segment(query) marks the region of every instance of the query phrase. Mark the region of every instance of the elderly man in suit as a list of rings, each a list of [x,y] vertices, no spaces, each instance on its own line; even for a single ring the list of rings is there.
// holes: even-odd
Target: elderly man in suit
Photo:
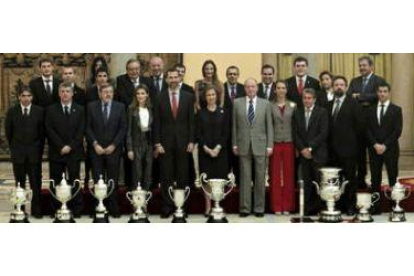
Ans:
[[[240,217],[247,217],[252,211],[251,201],[252,181],[252,168],[255,173],[254,190],[254,206],[253,210],[256,217],[263,217],[265,209],[265,187],[266,159],[272,155],[273,147],[273,126],[271,105],[268,101],[257,96],[258,89],[257,80],[250,78],[245,81],[245,87],[246,97],[236,99],[234,103],[232,119],[232,136],[233,150],[234,154],[240,157],[241,180],[240,187]]]
[[[120,160],[127,131],[127,118],[124,104],[117,102],[113,100],[114,94],[114,89],[112,85],[108,84],[104,84],[100,88],[99,92],[101,100],[90,103],[87,110],[87,118],[86,137],[90,148],[89,153],[92,161],[93,173],[93,177],[95,182],[99,180],[101,174],[106,181],[112,179],[115,183],[116,188],[118,183]],[[117,204],[117,187],[114,191],[107,200],[109,214],[113,217],[120,217],[119,208]]]

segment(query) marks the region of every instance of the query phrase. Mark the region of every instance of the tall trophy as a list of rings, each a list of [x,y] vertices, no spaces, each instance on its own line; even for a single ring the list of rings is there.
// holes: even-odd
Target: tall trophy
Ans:
[[[388,187],[384,192],[385,196],[389,199],[395,201],[395,206],[390,214],[389,221],[394,222],[402,222],[406,221],[404,209],[400,206],[400,201],[407,199],[411,194],[411,190],[410,188],[403,185],[399,182],[397,180],[397,182],[392,188]]]
[[[88,185],[89,190],[93,197],[94,197],[98,200],[98,204],[96,208],[95,209],[95,214],[94,218],[93,223],[109,223],[109,219],[107,210],[103,202],[103,201],[111,195],[114,190],[115,186],[115,182],[112,179],[108,181],[108,184],[105,184],[102,174],[99,179],[98,182],[93,185],[93,189],[92,190],[91,185]]]
[[[359,211],[356,217],[356,221],[359,222],[373,222],[373,219],[371,215],[370,210],[373,205],[380,200],[380,194],[377,192],[373,193],[361,192],[362,193],[357,193],[356,198],[357,196],[357,202],[356,204]]]
[[[184,188],[186,189],[181,189],[173,188],[171,185],[168,190],[169,192],[170,197],[174,203],[177,209],[176,210],[173,216],[172,224],[173,223],[186,223],[185,214],[182,208],[184,204],[188,198],[190,194],[190,188],[188,187]]]
[[[143,190],[139,182],[138,185],[137,189],[131,192],[131,191],[126,193],[127,198],[134,207],[135,211],[131,216],[129,223],[149,223],[148,215],[146,211],[146,208],[149,201],[153,194],[149,191]]]
[[[72,195],[72,186],[68,185],[67,181],[65,177],[65,172],[62,175],[62,180],[59,185],[55,185],[55,183],[52,179],[51,181],[53,189],[50,189],[50,192],[53,197],[62,204],[61,208],[56,211],[54,223],[74,223],[75,221],[73,218],[71,210],[68,210],[67,203],[77,195],[81,189],[80,181],[75,179],[74,184],[78,183],[78,187],[76,191]],[[52,191],[55,190],[55,192]]]
[[[313,182],[317,189],[317,193],[318,193],[322,200],[326,201],[327,206],[327,210],[324,210],[319,213],[319,222],[328,222],[332,223],[337,222],[342,222],[341,211],[335,209],[335,202],[339,200],[340,196],[344,193],[348,181],[341,182],[340,178],[339,173],[342,170],[338,168],[320,168],[321,179],[320,184]]]
[[[11,190],[10,197],[10,201],[13,203],[14,207],[13,211],[11,212],[10,219],[10,223],[29,223],[28,217],[26,213],[22,211],[21,207],[26,204],[30,203],[32,196],[32,191],[30,190],[26,190],[21,187],[19,182],[16,187]]]
[[[207,184],[211,192],[208,192],[204,187],[204,185],[201,186],[203,190],[210,198],[210,199],[214,201],[214,206],[212,209],[211,214],[207,222],[210,223],[228,223],[225,213],[223,209],[220,205],[220,201],[222,201],[233,189],[235,185],[235,177],[232,173],[228,175],[229,180],[221,179],[207,179],[207,175],[204,173],[199,177],[203,183]],[[225,192],[225,187],[231,183],[229,191]]]

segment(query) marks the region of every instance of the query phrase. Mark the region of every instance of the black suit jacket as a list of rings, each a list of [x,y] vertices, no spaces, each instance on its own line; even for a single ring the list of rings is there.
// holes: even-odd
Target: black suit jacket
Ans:
[[[363,104],[366,105],[370,105],[375,104],[377,100],[378,100],[376,91],[379,85],[382,85],[386,83],[386,82],[383,78],[373,74],[370,78],[364,93],[362,93],[362,87],[363,77],[361,76],[355,78],[351,81],[348,92],[350,94],[360,94],[358,101]]]
[[[156,100],[158,96],[157,93],[155,83],[155,79],[152,75],[149,79],[149,80],[151,84],[152,94],[155,95]],[[168,85],[166,81],[166,76],[164,73],[163,77],[162,86],[160,88],[160,92],[162,92],[168,89]]]
[[[95,85],[88,89],[86,95],[86,99],[87,105],[92,102],[101,100],[100,99],[99,96],[98,87]]]
[[[9,109],[7,113],[5,125],[6,136],[10,147],[12,162],[22,164],[27,158],[32,164],[41,162],[44,138],[44,113],[43,108],[35,105],[31,105],[31,110],[28,118],[23,118],[23,114],[19,103]]]
[[[77,104],[84,107],[87,105],[87,100],[85,90],[76,85],[74,87],[74,94],[73,101]]]
[[[122,103],[128,108],[131,104],[133,100],[135,94],[135,90],[134,86],[129,77],[126,73],[117,77],[116,82],[116,86],[117,100]],[[150,91],[150,98],[153,99],[155,95],[152,93],[154,92],[152,87],[150,86],[152,85],[150,79],[142,76],[140,76],[139,79],[139,83],[141,84],[145,84],[148,88]]]
[[[323,107],[318,106],[314,106],[310,119],[308,129],[306,130],[305,112],[303,107],[296,110],[294,114],[292,119],[294,139],[295,144],[296,148],[299,152],[306,148],[312,147],[312,153],[313,159],[316,163],[323,164],[327,162],[328,156],[328,150],[327,145],[329,129],[329,120],[327,112]]]
[[[270,101],[272,101],[274,100],[276,96],[275,95],[275,91],[276,87],[275,83],[272,83],[271,86],[271,91],[268,99],[266,96],[264,90],[264,85],[263,83],[259,83],[258,86],[258,91],[257,96],[261,98],[266,99]]]
[[[57,103],[49,107],[46,112],[46,118],[45,123],[49,146],[49,158],[51,161],[64,162],[71,160],[81,160],[84,156],[83,140],[85,131],[86,120],[84,107],[73,102],[71,107],[69,116],[65,115],[61,103]],[[64,146],[69,145],[72,150],[69,154],[61,156],[60,152]]]
[[[377,143],[386,145],[386,150],[383,156],[399,156],[399,144],[398,140],[401,136],[403,125],[403,119],[402,110],[400,107],[390,103],[384,116],[383,123],[382,121],[381,126],[378,121],[377,111],[377,107],[376,105],[370,108],[368,113],[368,117],[367,138],[369,142],[370,150],[373,150],[373,145]]]
[[[334,151],[338,157],[345,158],[353,158],[357,157],[359,146],[358,147],[359,135],[363,135],[362,132],[363,119],[361,115],[361,108],[355,99],[349,96],[346,96],[342,104],[336,120],[335,121],[332,115],[335,100],[328,104],[328,109],[330,121],[330,149]]]
[[[60,102],[59,94],[58,96],[59,85],[61,84],[61,80],[54,76],[53,79],[53,88],[52,95],[46,92],[46,89],[44,85],[42,77],[39,77],[32,80],[29,84],[29,86],[33,94],[33,101],[32,103],[41,107],[47,107],[51,105],[56,102]]]
[[[226,107],[229,111],[230,116],[232,113],[233,102],[232,101],[229,92],[229,85],[227,81],[226,83],[224,83],[224,105],[225,109]],[[239,83],[237,83],[236,88],[236,98],[244,97],[245,95],[245,90],[243,85]]]
[[[296,103],[298,107],[302,107],[303,103],[298,91],[296,79],[296,75],[286,79],[286,80],[288,87],[287,98],[291,101],[295,102]],[[304,85],[304,88],[313,88],[316,92],[317,94],[320,89],[320,85],[318,80],[310,76],[307,76],[306,81]]]
[[[195,125],[194,102],[194,96],[182,90],[181,89],[179,96],[179,105],[177,117],[175,120],[172,114],[172,112],[169,93],[165,91],[158,96],[154,110],[155,119],[154,122],[154,143],[156,144],[161,143],[164,148],[168,151],[171,151],[175,149],[182,150],[186,150],[189,143],[194,142],[195,136]]]
[[[185,83],[182,83],[181,90],[185,91],[193,95],[194,95],[194,91],[193,87]]]
[[[87,115],[86,137],[89,145],[91,148],[95,141],[105,148],[112,144],[116,145],[116,151],[112,154],[121,154],[127,131],[127,118],[124,104],[112,100],[112,104],[107,124],[105,124],[102,108],[102,101],[96,101],[88,104]],[[91,157],[97,157],[95,150],[91,149]]]

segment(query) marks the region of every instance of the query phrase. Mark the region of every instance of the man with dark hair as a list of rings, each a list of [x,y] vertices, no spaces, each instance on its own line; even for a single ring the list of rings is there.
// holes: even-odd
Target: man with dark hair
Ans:
[[[32,104],[33,96],[31,91],[28,87],[24,87],[18,92],[19,103],[8,110],[5,125],[6,137],[9,143],[14,176],[17,184],[19,182],[24,189],[26,182],[26,175],[28,176],[33,195],[31,203],[31,213],[36,218],[42,218],[41,201],[41,189],[42,185],[41,176],[41,167],[44,136],[44,113],[41,107]]]
[[[73,83],[62,83],[59,88],[59,92],[60,102],[54,104],[47,109],[45,125],[49,144],[49,149],[48,154],[50,165],[50,179],[52,179],[57,183],[62,182],[62,174],[67,172],[66,177],[70,185],[76,186],[74,181],[80,178],[80,163],[84,156],[84,149],[83,144],[86,120],[84,108],[80,105],[74,102]],[[81,216],[82,208],[82,194],[78,193],[69,203],[75,218]],[[58,202],[53,200],[52,206],[55,212],[58,207]]]
[[[399,144],[398,140],[401,135],[403,127],[403,117],[401,107],[400,107],[390,102],[390,95],[391,89],[388,84],[380,84],[377,89],[378,103],[370,108],[368,112],[368,119],[367,134],[371,173],[371,188],[373,192],[381,192],[382,176],[382,169],[384,162],[388,175],[389,185],[392,186],[396,183],[398,174]],[[381,214],[380,201],[378,201],[374,206],[372,212],[374,214]]]
[[[70,66],[64,66],[62,69],[62,78],[63,82],[68,83],[70,83],[73,90],[74,95],[73,96],[73,101],[79,105],[84,106],[86,106],[86,95],[85,90],[76,85],[75,80],[76,82],[76,76],[74,67]]]
[[[117,190],[119,175],[120,160],[127,131],[127,118],[124,104],[114,101],[114,89],[112,85],[108,84],[104,84],[100,88],[99,92],[100,96],[100,100],[89,103],[87,111],[87,118],[86,137],[90,148],[89,153],[92,161],[93,173],[93,178],[96,184],[102,174],[106,183],[112,179],[115,184],[115,188],[113,192],[107,200],[107,206],[109,214],[113,217],[120,217],[120,212],[117,203]]]
[[[295,75],[287,79],[286,80],[288,87],[287,98],[292,101],[296,103],[298,107],[302,107],[303,103],[302,98],[302,93],[305,88],[311,88],[315,90],[317,94],[320,89],[320,85],[318,80],[308,75],[308,60],[305,58],[300,56],[295,59],[293,64]]]
[[[169,187],[176,183],[178,188],[184,188],[190,185],[190,164],[189,159],[192,153],[194,147],[195,125],[194,102],[194,96],[187,92],[179,88],[180,77],[175,69],[170,69],[166,74],[168,81],[168,89],[164,92],[159,94],[154,109],[154,141],[156,152],[159,157],[160,163],[162,205],[161,218],[168,218],[172,213],[174,209],[174,205],[169,197],[168,191]]]
[[[342,169],[342,174],[349,182],[345,189],[345,193],[341,198],[342,208],[349,215],[354,215],[355,211],[357,185],[356,180],[356,158],[358,154],[358,136],[361,132],[361,114],[360,107],[354,98],[346,94],[348,82],[346,78],[342,76],[338,76],[333,79],[334,101],[328,104],[328,111],[330,115],[330,126],[329,149],[331,165]]]
[[[41,76],[30,81],[29,86],[33,94],[33,104],[43,107],[47,107],[54,103],[59,101],[58,90],[61,81],[54,76],[53,77],[54,64],[52,59],[48,58],[42,58],[39,62],[39,67],[41,72]]]
[[[103,67],[101,67],[96,70],[95,77],[95,83],[91,88],[87,90],[86,97],[87,103],[89,103],[100,100],[100,87],[109,83],[109,74],[107,69]]]
[[[184,84],[184,80],[186,72],[186,67],[184,64],[180,63],[179,63],[175,65],[174,68],[178,73],[180,78],[180,83],[179,85],[182,90],[192,94],[194,95],[194,91],[193,87],[185,83]]]
[[[361,56],[358,61],[360,76],[353,79],[350,84],[348,92],[354,98],[357,100],[362,108],[363,129],[366,129],[368,112],[369,108],[375,105],[378,99],[377,96],[377,87],[386,83],[384,79],[374,74],[374,61],[368,56]],[[367,162],[366,153],[368,145],[368,142],[364,133],[361,133],[359,140],[358,169],[357,177],[358,185],[361,187],[366,187],[366,183],[365,180],[367,172]]]
[[[311,88],[305,88],[302,92],[302,98],[303,104],[295,111],[292,122],[294,139],[296,148],[300,155],[299,160],[301,167],[302,178],[304,182],[305,202],[305,211],[306,215],[312,215],[317,213],[320,203],[318,196],[317,198],[315,187],[312,182],[315,181],[319,182],[319,169],[326,164],[328,157],[327,141],[329,130],[329,120],[327,111],[322,107],[315,105],[316,99],[316,91]]]
[[[275,73],[275,68],[269,64],[265,64],[262,68],[261,72],[262,78],[262,82],[258,84],[258,89],[257,96],[261,98],[268,99],[266,100],[272,101],[275,97],[274,90],[275,92],[275,85],[274,81]]]

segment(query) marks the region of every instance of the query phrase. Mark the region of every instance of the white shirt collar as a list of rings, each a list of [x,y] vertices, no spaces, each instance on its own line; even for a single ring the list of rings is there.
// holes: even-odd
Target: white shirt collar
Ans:
[[[43,82],[49,81],[49,79],[52,84],[53,82],[53,75],[52,75],[48,78],[46,78],[46,77],[42,75],[42,78]]]
[[[71,110],[72,102],[70,102],[70,103],[66,105],[64,104],[61,102],[61,105],[64,111],[65,107],[66,106],[70,107],[69,108],[69,112]]]
[[[27,108],[28,112],[29,115],[30,113],[32,104],[30,104],[27,106],[26,107],[21,104],[20,104],[22,112],[23,115],[24,113],[24,109]]]
[[[316,105],[312,105],[309,109],[310,113],[312,113],[315,106]],[[307,106],[306,108],[305,106],[305,113],[308,109]]]
[[[383,103],[380,103],[382,102],[378,101],[378,108],[381,108],[381,105],[383,104],[385,109],[386,108],[390,105],[390,100],[388,100]]]
[[[296,81],[298,85],[301,78],[303,81],[303,83],[304,85],[307,79],[307,75],[305,74],[304,76],[300,77],[296,75]]]

